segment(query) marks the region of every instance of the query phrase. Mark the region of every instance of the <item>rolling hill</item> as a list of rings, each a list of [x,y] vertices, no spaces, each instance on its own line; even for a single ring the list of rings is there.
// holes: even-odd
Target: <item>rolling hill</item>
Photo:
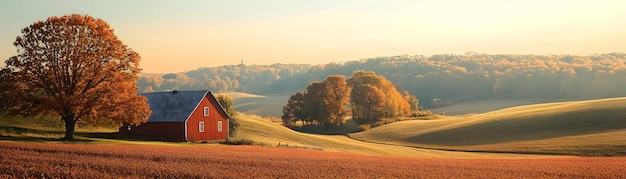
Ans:
[[[545,156],[524,155],[510,154],[486,153],[479,153],[461,152],[421,149],[409,147],[380,144],[365,142],[352,139],[345,136],[337,135],[323,135],[309,134],[297,132],[275,123],[251,115],[239,114],[236,117],[241,125],[239,130],[235,139],[245,139],[252,140],[258,143],[262,142],[266,145],[277,145],[278,143],[285,144],[321,148],[327,151],[332,151],[374,155],[399,156],[406,156],[424,158],[506,158],[529,157],[547,157]]]
[[[546,100],[517,99],[516,100],[481,100],[471,101],[459,103],[449,106],[437,108],[427,109],[436,114],[441,114],[442,112],[446,115],[455,116],[463,115],[484,113],[513,107],[527,105],[545,103],[550,102]]]
[[[248,114],[252,114],[266,117],[269,116],[280,118],[282,115],[282,107],[286,104],[288,100],[291,95],[289,94],[258,95],[246,93],[236,92],[230,92],[226,93],[219,93],[230,96],[233,100],[234,107],[238,112]]]
[[[609,98],[596,100],[564,102],[529,105],[510,108],[479,114],[456,117],[447,117],[437,120],[416,120],[393,123],[351,135],[351,137],[363,141],[415,147],[453,150],[528,153],[584,155],[626,155],[626,98]]]
[[[327,151],[332,151],[374,155],[405,156],[433,158],[496,158],[529,157],[529,155],[505,154],[509,153],[583,155],[626,155],[626,98],[611,98],[598,100],[566,102],[539,104],[509,108],[491,112],[461,116],[448,116],[434,120],[414,120],[398,122],[374,128],[367,131],[349,135],[350,137],[338,135],[317,135],[297,132],[254,115],[241,114],[236,116],[242,126],[235,139],[247,139],[267,145],[285,144],[321,148]],[[16,128],[21,131],[17,137],[52,138],[61,136],[62,127],[58,121],[42,118],[12,119],[3,115],[0,126],[4,126],[0,132],[1,136],[14,136]],[[111,143],[134,143],[139,141],[91,138],[91,132],[112,132],[116,129],[79,128],[89,140]],[[234,99],[260,99],[265,97],[239,93]],[[461,152],[463,151],[479,151],[492,153]],[[262,99],[256,105],[263,104]]]

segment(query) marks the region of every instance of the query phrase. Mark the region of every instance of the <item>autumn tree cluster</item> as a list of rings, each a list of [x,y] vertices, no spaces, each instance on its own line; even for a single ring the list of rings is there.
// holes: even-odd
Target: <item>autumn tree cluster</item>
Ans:
[[[405,90],[404,95],[399,93],[395,86],[385,78],[373,72],[360,71],[356,71],[348,81],[349,85],[353,90],[351,93],[351,107],[353,120],[360,124],[366,124],[376,122],[378,119],[387,117],[410,116],[413,111],[417,111],[418,102],[415,96],[411,96]]]
[[[332,75],[326,78],[324,81],[311,83],[304,92],[297,92],[290,97],[287,103],[283,108],[283,114],[282,119],[285,126],[294,126],[298,121],[305,125],[316,125],[339,126],[345,123],[349,115],[358,124],[367,124],[376,122],[383,118],[403,116],[410,116],[413,111],[419,110],[417,99],[406,92],[400,94],[390,81],[381,76],[369,71],[355,71],[351,78],[347,80],[344,76],[338,75]]]
[[[282,118],[283,122],[286,126],[293,126],[298,120],[305,124],[333,125],[338,126],[344,123],[349,111],[346,106],[349,104],[351,88],[347,84],[347,82],[344,76],[336,75],[327,77],[323,82],[314,82],[309,85],[304,93],[297,92],[289,98],[288,103],[283,108],[283,114]]]

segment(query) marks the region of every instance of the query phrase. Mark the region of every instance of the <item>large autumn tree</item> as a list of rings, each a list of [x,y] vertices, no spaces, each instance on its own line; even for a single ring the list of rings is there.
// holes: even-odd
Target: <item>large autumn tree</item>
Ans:
[[[64,139],[72,140],[76,123],[79,119],[85,122],[106,118],[125,123],[138,124],[146,121],[151,112],[146,102],[146,98],[136,94],[137,89],[136,81],[141,70],[139,66],[140,56],[118,39],[109,25],[103,20],[84,15],[73,14],[60,17],[51,17],[44,21],[39,21],[23,29],[13,44],[17,49],[18,54],[8,59],[3,69],[3,85],[7,85],[6,90],[2,91],[2,96],[8,99],[9,103],[8,109],[11,114],[27,115],[44,114],[58,114],[65,124],[66,131]]]

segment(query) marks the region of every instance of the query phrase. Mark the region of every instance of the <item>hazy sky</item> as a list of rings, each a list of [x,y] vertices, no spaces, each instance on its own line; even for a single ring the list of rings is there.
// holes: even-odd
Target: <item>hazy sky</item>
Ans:
[[[0,60],[5,60],[16,54],[16,48],[12,44],[21,29],[39,20],[44,20],[50,16],[58,16],[75,13],[86,14],[105,20],[114,28],[117,36],[142,56],[141,66],[145,72],[180,72],[201,67],[237,64],[243,59],[246,64],[303,63],[315,64],[356,60],[370,57],[400,55],[427,55],[447,53],[461,54],[470,51],[481,53],[518,54],[573,54],[584,55],[626,51],[626,0],[536,0],[514,1],[492,0],[434,0],[430,1],[412,0],[405,1],[387,0],[374,1],[322,0],[300,1],[290,0],[226,1],[198,0],[174,1],[143,0],[73,1],[36,1],[32,0],[4,1],[0,2]]]

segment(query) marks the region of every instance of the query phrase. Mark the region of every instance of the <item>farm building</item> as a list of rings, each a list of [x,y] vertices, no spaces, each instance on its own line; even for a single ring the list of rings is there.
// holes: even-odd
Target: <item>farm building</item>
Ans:
[[[162,92],[146,93],[142,95],[147,97],[149,106],[152,111],[152,113],[146,123],[137,126],[125,124],[119,129],[121,134],[156,139],[171,141],[197,141],[224,140],[228,139],[229,133],[229,117],[221,105],[210,91],[204,90],[202,91],[182,91]]]

